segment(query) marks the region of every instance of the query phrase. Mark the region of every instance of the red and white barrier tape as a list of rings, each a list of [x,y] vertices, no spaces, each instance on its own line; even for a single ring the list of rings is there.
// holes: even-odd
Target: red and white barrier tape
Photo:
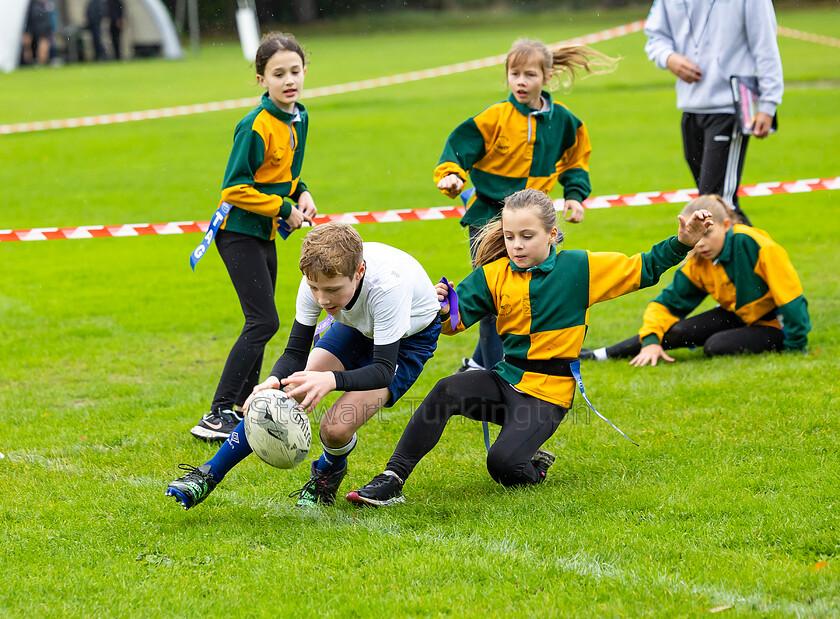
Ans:
[[[123,113],[44,121],[0,125],[0,135],[6,134],[34,132],[48,130],[104,125],[188,115],[257,106],[260,97],[244,98],[214,102]],[[370,89],[455,74],[472,70],[500,65],[504,63],[506,55],[502,54],[485,58],[417,71],[335,85],[314,88],[304,91],[304,98],[309,99]],[[644,25],[642,20],[569,40],[568,43],[590,44],[604,41],[642,30]]]
[[[173,117],[257,106],[261,97],[248,97],[238,99],[130,112],[73,118],[0,125],[0,135],[113,124]],[[502,64],[506,56],[502,54],[481,59],[395,75],[315,88],[305,91],[306,99],[360,91],[385,86],[444,76]],[[645,19],[568,40],[568,43],[590,44],[608,40],[643,30]],[[813,34],[779,26],[777,32],[781,35],[840,48],[840,39]]]
[[[779,26],[777,28],[778,34],[784,36],[797,39],[826,45],[836,47],[840,47],[840,39],[805,32],[785,27]]]
[[[49,227],[24,230],[0,230],[0,242],[19,241],[37,241],[61,239],[84,239],[106,237],[117,237],[184,234],[207,231],[209,221],[197,222],[189,221],[152,224],[94,225],[65,228]],[[417,209],[400,209],[372,212],[355,212],[320,215],[314,219],[316,225],[332,221],[354,224],[437,220],[463,217],[464,207],[443,206]],[[600,196],[587,199],[583,205],[588,209],[599,209],[626,206],[638,206],[668,203],[685,203],[697,196],[697,189],[686,189],[670,192],[644,192],[626,195]],[[762,196],[780,194],[789,194],[840,189],[840,177],[802,180],[790,182],[767,182],[739,188],[739,196]]]

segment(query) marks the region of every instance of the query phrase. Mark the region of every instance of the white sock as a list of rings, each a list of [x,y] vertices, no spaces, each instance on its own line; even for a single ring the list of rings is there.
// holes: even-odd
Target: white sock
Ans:
[[[467,364],[469,367],[481,370],[485,370],[484,366],[482,366],[478,364],[477,364],[472,358],[468,359]]]
[[[593,352],[594,355],[596,360],[601,361],[606,360],[607,358],[606,347],[601,347],[603,348],[595,349]]]

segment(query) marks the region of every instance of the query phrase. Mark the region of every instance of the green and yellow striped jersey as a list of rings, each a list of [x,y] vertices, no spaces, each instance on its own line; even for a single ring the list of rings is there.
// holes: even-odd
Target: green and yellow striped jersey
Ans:
[[[493,368],[502,378],[519,390],[549,402],[569,407],[574,396],[575,382],[571,376],[559,376],[521,369],[531,361],[572,360],[578,357],[588,326],[589,306],[655,284],[663,272],[681,261],[690,248],[672,237],[655,245],[650,251],[629,257],[619,253],[593,252],[578,250],[552,251],[543,263],[527,270],[520,269],[507,258],[502,258],[474,270],[457,287],[460,323],[454,332],[449,321],[444,321],[443,333],[451,334],[462,331],[487,315],[497,315],[497,329],[502,341],[506,359],[513,358],[514,364],[505,359]]]
[[[543,91],[542,95],[548,105],[546,111],[538,111],[518,102],[512,94],[504,101],[492,105],[479,114],[465,121],[450,134],[434,175],[435,184],[450,174],[456,174],[466,182],[468,174],[476,190],[461,221],[462,225],[482,226],[499,215],[501,201],[518,190],[529,188],[550,192],[558,181],[563,185],[565,198],[583,201],[591,192],[588,168],[591,146],[585,125],[560,103],[553,102],[549,93]],[[446,192],[453,199],[457,194]]]
[[[274,240],[278,217],[287,218],[293,206],[282,198],[289,197],[296,201],[307,188],[300,178],[308,126],[308,115],[303,105],[297,102],[297,114],[289,114],[279,109],[265,92],[259,105],[242,119],[235,129],[233,146],[224,177],[221,200],[234,206],[220,227],[226,230],[250,235],[269,240]]]
[[[784,322],[784,344],[787,349],[804,349],[807,344],[807,335],[811,328],[809,313],[800,280],[785,250],[763,230],[742,225],[734,225],[726,234],[723,248],[719,256],[713,261],[692,255],[676,273],[673,281],[647,307],[639,334],[643,345],[661,342],[664,335],[677,321],[686,317],[710,294],[725,310],[735,313],[747,326],[760,325],[782,328],[776,315],[780,315]]]

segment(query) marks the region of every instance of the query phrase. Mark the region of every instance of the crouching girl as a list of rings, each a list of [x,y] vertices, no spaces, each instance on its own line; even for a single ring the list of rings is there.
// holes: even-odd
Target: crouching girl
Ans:
[[[686,219],[680,215],[678,234],[655,245],[650,251],[630,257],[617,253],[595,253],[579,250],[557,251],[556,213],[552,200],[542,192],[527,188],[506,198],[501,219],[485,227],[479,241],[474,270],[457,288],[458,309],[450,314],[449,303],[441,308],[445,334],[459,333],[488,315],[497,315],[497,330],[503,343],[504,359],[492,369],[458,373],[439,381],[411,418],[385,470],[364,487],[347,495],[348,501],[379,506],[402,501],[402,485],[421,459],[437,444],[450,417],[457,415],[501,425],[500,433],[487,454],[487,468],[493,479],[506,486],[542,483],[555,456],[539,447],[556,431],[572,402],[575,386],[571,366],[580,352],[588,322],[589,306],[656,283],[663,272],[679,263],[713,223],[710,212],[699,210]],[[437,285],[439,300],[451,299],[447,285]]]

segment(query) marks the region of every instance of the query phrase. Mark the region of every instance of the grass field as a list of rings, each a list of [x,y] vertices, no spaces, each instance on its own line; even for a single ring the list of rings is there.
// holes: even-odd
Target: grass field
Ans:
[[[699,352],[679,351],[674,365],[636,370],[619,361],[584,366],[588,393],[602,411],[641,445],[636,447],[578,407],[546,445],[559,456],[545,486],[505,491],[486,475],[480,426],[455,419],[406,486],[407,504],[387,510],[359,510],[342,500],[333,508],[301,513],[285,495],[304,484],[308,470],[276,471],[252,457],[234,470],[204,504],[186,513],[162,494],[181,462],[202,464],[215,450],[187,433],[206,409],[227,353],[242,324],[236,298],[214,249],[192,274],[187,258],[199,235],[0,243],[0,549],[0,616],[698,616],[727,606],[726,616],[835,616],[840,614],[840,472],[838,404],[840,321],[838,191],[744,198],[743,209],[787,249],[803,281],[813,324],[809,353],[708,361]],[[235,124],[245,109],[170,119],[0,137],[0,184],[8,189],[0,213],[0,229],[208,219],[215,206]],[[507,95],[501,67],[339,96],[305,100],[312,117],[304,174],[322,213],[448,204],[430,180],[446,135],[457,123]],[[351,21],[298,33],[311,53],[309,88],[502,54],[518,35],[557,41],[643,18],[639,12],[456,16],[446,19]],[[594,147],[591,169],[595,195],[691,187],[692,181],[682,157],[672,78],[646,61],[641,32],[595,46],[623,59],[616,74],[581,81],[559,97],[587,123]],[[73,66],[0,75],[0,124],[127,111],[258,95],[236,41],[219,39],[185,61]],[[778,134],[750,146],[743,183],[833,177],[840,174],[840,48],[779,37],[787,84]],[[476,333],[441,340],[436,357],[405,399],[363,428],[343,490],[350,491],[381,470],[417,402],[474,347]],[[590,210],[581,226],[563,225],[569,248],[638,252],[675,231],[677,205]],[[462,278],[468,270],[464,237],[454,221],[360,225],[362,237],[411,250],[434,278]],[[594,307],[586,345],[604,345],[634,333],[651,290]],[[828,7],[778,13],[780,25],[831,37],[840,31],[840,10]],[[278,310],[292,322],[299,234],[279,245]],[[269,360],[281,353],[288,327],[281,318],[281,331],[266,351]]]

